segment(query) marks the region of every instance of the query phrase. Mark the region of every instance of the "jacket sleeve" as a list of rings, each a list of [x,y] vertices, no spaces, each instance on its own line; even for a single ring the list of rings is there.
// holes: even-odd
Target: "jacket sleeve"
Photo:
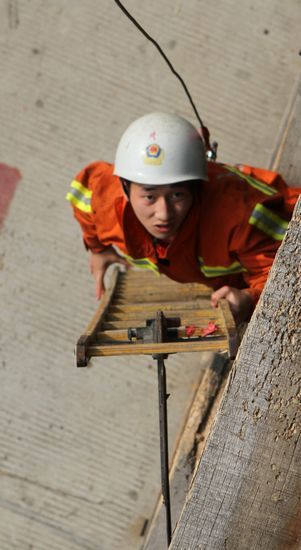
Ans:
[[[280,174],[270,171],[241,164],[240,170],[244,175],[254,192],[254,187],[262,193],[253,196],[254,202],[249,203],[242,221],[235,232],[233,240],[236,255],[246,271],[243,275],[247,288],[256,304],[263,289],[276,254],[288,227],[288,222],[291,217],[294,205],[300,192],[300,188],[289,189]]]
[[[294,187],[289,187],[286,183],[282,176],[278,173],[273,171],[255,167],[248,165],[239,165],[239,170],[243,173],[265,183],[274,187],[280,192],[282,196],[284,201],[283,205],[284,213],[290,217],[291,217],[296,203],[301,193],[301,187],[294,184]]]
[[[238,259],[239,261],[246,271],[243,273],[243,277],[246,284],[246,287],[253,300],[254,304],[256,304],[264,287],[274,260],[280,242],[267,238],[254,229],[249,228],[245,235],[246,238],[245,245],[240,247],[237,252]],[[240,239],[242,239],[244,235],[240,234]],[[249,247],[246,243],[250,243]]]
[[[275,256],[288,227],[288,219],[286,215],[277,209],[277,214],[268,200],[267,202],[260,202],[254,205],[253,211],[248,213],[243,223],[236,229],[236,233],[234,237],[235,243],[235,253],[239,261],[245,270],[243,276],[245,282],[248,290],[255,304],[256,304],[263,289],[274,260]]]
[[[86,249],[90,250],[94,253],[100,253],[105,249],[98,237],[97,230],[94,220],[94,216],[92,208],[93,180],[93,171],[95,164],[91,164],[80,172],[71,183],[69,191],[66,196],[66,199],[71,203],[74,212],[74,216],[79,223],[81,227],[83,237],[83,241]]]

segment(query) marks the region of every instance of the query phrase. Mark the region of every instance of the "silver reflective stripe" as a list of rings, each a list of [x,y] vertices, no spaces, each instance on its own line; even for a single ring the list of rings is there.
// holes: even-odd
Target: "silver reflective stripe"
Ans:
[[[237,260],[228,266],[211,266],[205,265],[202,257],[198,257],[201,272],[208,278],[211,278],[221,276],[225,276],[238,273],[246,272],[247,271]]]
[[[254,209],[249,219],[249,223],[262,231],[276,240],[282,240],[286,233],[288,226],[288,222],[261,204],[257,204]]]
[[[261,181],[254,178],[241,172],[241,171],[234,167],[229,166],[225,166],[225,168],[247,182],[250,186],[260,191],[266,195],[271,196],[277,194],[278,191],[273,187],[262,182]]]
[[[91,198],[85,197],[79,190],[71,188],[69,192],[72,195],[81,202],[87,205],[87,206],[91,204]]]
[[[135,259],[121,251],[115,244],[114,248],[119,255],[127,260],[131,265],[139,267],[142,269],[150,269],[156,273],[158,275],[160,275],[159,269],[158,269],[157,265],[147,258],[141,258]]]

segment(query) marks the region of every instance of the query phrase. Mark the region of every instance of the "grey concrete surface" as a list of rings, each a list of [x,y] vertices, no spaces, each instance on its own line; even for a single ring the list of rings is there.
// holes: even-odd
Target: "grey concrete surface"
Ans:
[[[80,233],[64,198],[70,179],[84,165],[100,157],[112,161],[119,136],[132,119],[152,110],[173,110],[195,122],[194,116],[182,89],[153,48],[124,17],[112,0],[0,0],[0,162],[18,169],[23,176],[1,230],[1,290],[0,515],[0,550],[59,549],[134,550],[142,544],[140,533],[145,520],[150,518],[157,499],[159,487],[156,378],[149,361],[124,359],[94,362],[93,369],[75,370],[73,351],[74,343],[95,309],[93,284],[87,271],[87,257],[82,247]],[[127,0],[126,4],[152,35],[157,38],[186,81],[202,117],[219,143],[219,159],[228,162],[246,162],[267,166],[281,120],[300,69],[300,33],[301,5],[299,0],[254,0],[206,2],[202,0],[144,1]],[[169,404],[171,441],[174,446],[201,373],[198,360],[183,360],[179,357],[168,361],[168,378],[173,397]]]

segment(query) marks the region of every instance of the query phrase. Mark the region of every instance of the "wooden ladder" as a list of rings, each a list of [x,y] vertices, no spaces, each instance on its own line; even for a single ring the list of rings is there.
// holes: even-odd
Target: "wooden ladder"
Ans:
[[[188,352],[213,351],[217,352],[228,351],[230,357],[234,357],[237,349],[237,338],[235,325],[227,300],[221,300],[217,308],[213,309],[210,304],[210,298],[211,290],[204,285],[195,283],[183,284],[173,281],[162,275],[158,276],[150,271],[140,271],[130,270],[122,273],[116,265],[111,277],[109,286],[104,294],[96,312],[86,329],[77,342],[76,353],[78,367],[87,366],[90,358],[98,356],[127,355]],[[135,327],[146,327],[148,319],[154,319],[159,309],[167,318],[180,317],[180,325],[177,332],[179,336],[160,343],[146,342],[139,340],[129,340],[129,329]],[[209,322],[216,325],[216,329],[211,335],[201,336]],[[186,330],[190,326],[190,332]]]

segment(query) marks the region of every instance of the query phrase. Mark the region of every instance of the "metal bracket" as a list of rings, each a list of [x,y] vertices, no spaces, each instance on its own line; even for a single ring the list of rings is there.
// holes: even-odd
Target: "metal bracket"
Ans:
[[[128,329],[128,337],[130,341],[135,341],[145,343],[159,343],[172,341],[174,339],[178,337],[178,333],[174,328],[180,327],[181,323],[181,319],[178,317],[169,318],[165,317],[162,311],[158,311],[155,319],[150,319],[146,320],[146,326]]]

